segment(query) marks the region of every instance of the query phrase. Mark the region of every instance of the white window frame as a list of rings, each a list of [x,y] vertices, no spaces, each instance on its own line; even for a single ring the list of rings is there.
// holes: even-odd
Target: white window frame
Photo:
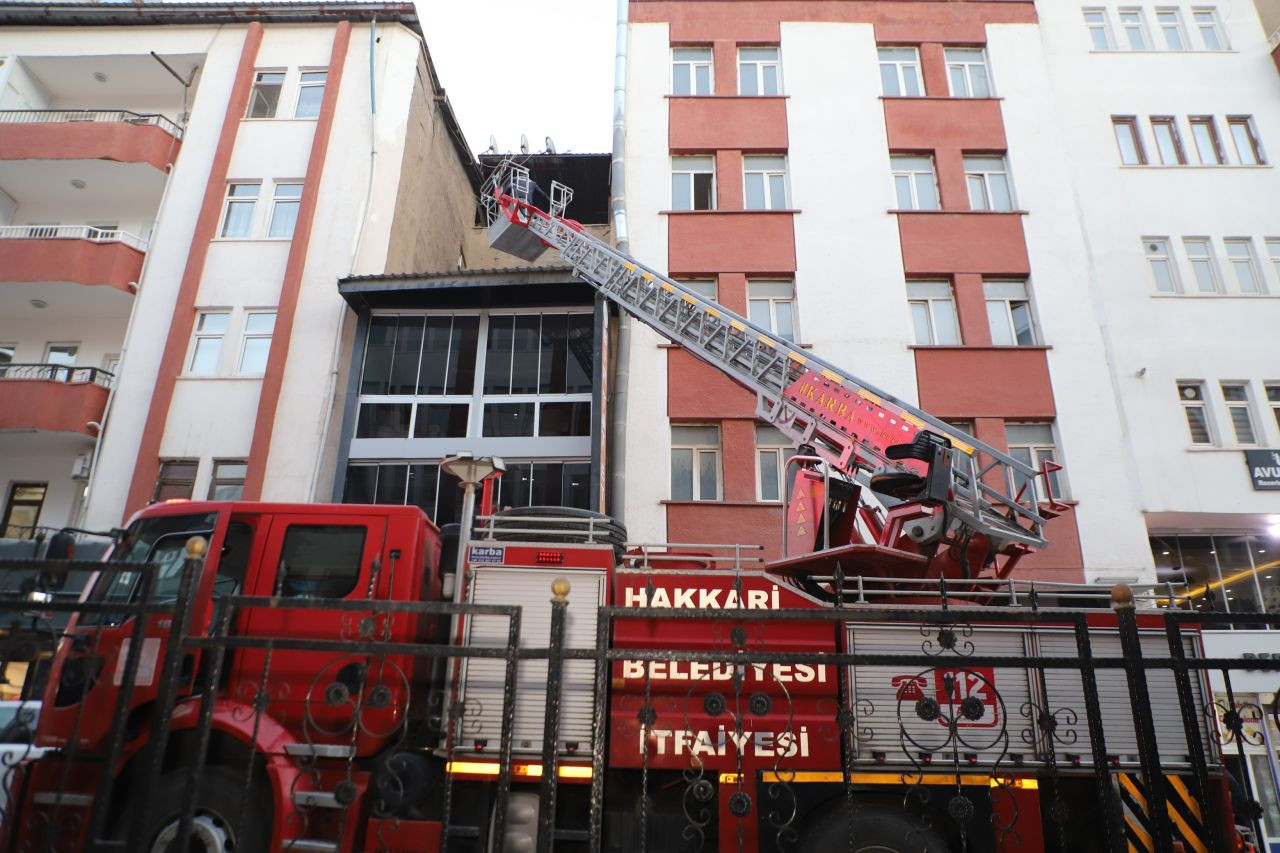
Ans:
[[[670,91],[673,96],[682,97],[700,97],[713,95],[715,91],[714,66],[714,52],[711,46],[682,46],[671,48],[671,72]],[[684,93],[676,92],[676,66],[688,66],[690,92]],[[704,92],[698,91],[697,78],[697,72],[698,68],[705,68],[707,72],[708,89]],[[682,51],[696,51],[706,51],[706,59],[690,59],[678,58],[678,53]]]
[[[1164,43],[1164,49],[1173,52],[1181,52],[1191,50],[1190,44],[1183,21],[1181,10],[1176,7],[1157,7],[1154,9],[1156,24]],[[1170,33],[1176,36],[1181,46],[1174,47],[1170,42]],[[1172,24],[1162,20],[1162,16],[1173,16]]]
[[[739,46],[738,53],[739,95],[762,97],[777,96],[783,95],[780,59],[780,48],[776,46],[760,45],[756,46]],[[757,58],[744,58],[744,53],[751,51],[773,51],[773,59]],[[774,92],[767,92],[765,68],[774,68]],[[754,79],[755,93],[745,93],[744,82],[749,73]]]
[[[890,158],[894,190],[895,210],[928,210],[932,211],[941,209],[935,159],[932,154],[892,154]],[[926,173],[932,187],[934,204],[929,207],[920,206],[919,181]],[[906,178],[910,189],[911,203],[910,207],[902,207],[898,191],[898,178]],[[929,167],[927,174],[923,169],[900,166],[901,162],[907,158],[927,160]]]
[[[782,503],[787,496],[790,484],[786,476],[787,472],[786,462],[797,453],[797,449],[792,442],[775,427],[757,424],[755,442],[755,458],[756,499],[761,502],[774,503]],[[771,466],[775,473],[778,493],[775,497],[763,493],[765,465]]]
[[[302,197],[304,189],[302,180],[275,180],[272,191],[271,212],[269,219],[266,239],[287,241],[292,240],[300,210]],[[277,217],[282,205],[293,205],[296,209],[288,234],[275,234]],[[282,188],[296,188],[297,196],[281,194]]]
[[[957,98],[996,98],[996,92],[992,78],[988,55],[985,47],[955,47],[944,49],[944,53],[950,97]],[[956,78],[957,73],[963,79],[964,92],[957,92]],[[981,68],[982,72],[981,76],[975,76],[974,69]],[[984,85],[986,92],[979,94],[979,90]],[[974,54],[978,55],[970,58]]]
[[[1258,446],[1259,438],[1256,420],[1253,416],[1248,380],[1224,380],[1219,382],[1219,390],[1222,395],[1228,422],[1231,426],[1231,433],[1237,446]],[[1229,399],[1228,388],[1241,390],[1243,399]],[[1241,424],[1236,421],[1237,414],[1244,418],[1243,426],[1247,427],[1248,434],[1246,438],[1241,437]]]
[[[717,201],[716,164],[715,155],[680,155],[671,157],[671,207],[672,211],[715,210]],[[708,174],[711,180],[710,193],[710,207],[700,208],[693,206],[697,196],[695,175]],[[676,197],[675,178],[678,174],[689,175],[689,197],[686,201],[686,206],[678,206]],[[708,169],[694,167],[693,161],[699,161],[699,166],[704,162],[710,165]]]
[[[882,97],[924,97],[926,93],[918,46],[905,46],[883,45],[878,47],[878,61],[881,74]],[[886,51],[910,51],[914,58],[909,60],[886,58]],[[897,90],[895,94],[887,91],[885,76],[888,69],[891,69]],[[910,93],[906,71],[909,69],[914,72],[915,94]]]
[[[1208,166],[1221,165],[1226,163],[1225,149],[1222,143],[1222,138],[1218,130],[1215,117],[1208,115],[1194,115],[1188,117],[1188,122],[1192,132],[1192,140],[1196,147],[1199,164]],[[1207,128],[1208,142],[1212,147],[1212,151],[1208,152],[1213,156],[1212,161],[1206,160],[1206,152],[1200,136],[1195,132],[1200,127]]]
[[[743,160],[743,188],[744,210],[788,210],[788,198],[789,194],[787,160],[786,155],[744,155]],[[764,207],[752,207],[748,201],[748,185],[754,176],[760,176]],[[778,192],[776,179],[780,178],[782,199],[775,198]]]
[[[1251,238],[1247,237],[1228,237],[1223,240],[1227,264],[1232,270],[1238,292],[1243,295],[1264,295],[1267,291]],[[1246,289],[1242,273],[1252,279],[1253,290]],[[1233,248],[1244,249],[1241,255],[1233,255]]]
[[[1238,164],[1246,166],[1266,166],[1267,162],[1261,142],[1256,131],[1256,127],[1252,116],[1246,115],[1227,115],[1226,119],[1228,134],[1231,138],[1235,149]]]
[[[264,374],[268,362],[264,361],[262,371],[245,369],[245,358],[250,341],[267,340],[268,344],[267,358],[269,361],[270,342],[274,333],[275,324],[277,317],[277,309],[248,309],[245,313],[243,328],[237,361],[237,375],[258,376]],[[250,331],[250,324],[254,317],[271,316],[271,328],[267,331]]]
[[[1113,127],[1113,133],[1121,158],[1121,166],[1146,166],[1149,162],[1146,153],[1139,122],[1137,116],[1126,116],[1112,115],[1111,120]],[[1133,159],[1129,158],[1121,137],[1122,131],[1133,146]]]
[[[1156,152],[1162,165],[1186,165],[1187,161],[1185,149],[1181,137],[1176,117],[1172,116],[1161,115],[1149,117]],[[1160,132],[1162,128],[1167,130],[1169,135],[1169,142],[1173,147],[1173,152],[1166,152],[1161,143],[1161,136]],[[1167,157],[1168,153],[1172,154],[1172,161]]]
[[[288,69],[284,68],[255,68],[245,114],[243,118],[253,120],[271,120],[279,117],[281,105],[283,101],[285,89],[288,79]],[[270,115],[253,115],[255,101],[260,83],[265,75],[280,75],[279,90],[274,107]]]
[[[962,341],[952,284],[945,280],[907,280],[908,307],[911,314],[913,339],[916,346],[961,346]],[[939,331],[942,324],[938,318],[938,304],[948,305],[951,341],[942,340],[943,336]],[[917,309],[922,310],[928,327],[928,340],[920,340],[916,320]]]
[[[1006,422],[1006,435],[1011,428],[1026,427],[1048,429],[1049,436],[1048,440],[1022,441],[1008,440],[1009,455],[1024,462],[1028,463],[1039,472],[1046,461],[1061,465],[1056,430],[1053,423],[1045,422]],[[1064,471],[1060,470],[1049,474],[1056,482],[1053,497],[1059,500],[1067,498],[1067,487]],[[1030,487],[1034,492],[1037,502],[1046,502],[1049,497],[1045,492],[1044,478],[1038,475],[1031,478]],[[1021,484],[1015,483],[1015,493]]]
[[[1166,294],[1177,294],[1181,292],[1181,286],[1177,268],[1177,263],[1173,254],[1172,241],[1167,237],[1142,237],[1144,255],[1151,270],[1157,293]],[[1161,277],[1156,273],[1157,264],[1163,264],[1166,271],[1169,283],[1169,289],[1161,288]]]
[[[1117,48],[1110,21],[1110,17],[1105,7],[1085,7],[1082,11],[1093,51],[1113,51]],[[1090,15],[1098,15],[1100,20],[1090,21]],[[1096,35],[1101,34],[1103,43],[1100,47]]]
[[[971,210],[980,211],[1008,212],[1018,209],[1006,156],[1002,154],[971,154],[963,157]],[[1008,206],[996,206],[996,191],[999,187],[999,178],[1003,178],[1005,194],[1008,198]]]
[[[1019,279],[993,279],[983,281],[985,303],[993,346],[1023,347],[1040,345],[1040,338],[1034,313],[1028,281]],[[1030,342],[1019,342],[1017,336],[1017,327],[1014,318],[1014,305],[1025,306],[1031,338]],[[998,321],[1007,333],[1010,343],[1000,343],[995,333]],[[1001,290],[1010,290],[1020,286],[1021,294],[1000,294]]]
[[[1205,382],[1201,380],[1178,380],[1176,384],[1178,399],[1184,414],[1184,418],[1188,431],[1189,442],[1193,446],[1216,447],[1216,432],[1207,397]],[[1200,414],[1206,437],[1206,441],[1196,441],[1190,412],[1197,410]]]
[[[718,280],[715,278],[701,279],[689,279],[679,278],[679,283],[698,296],[711,302],[719,302],[718,293]]]
[[[1272,270],[1276,277],[1276,283],[1280,287],[1280,237],[1267,237],[1264,241]]]
[[[294,103],[293,118],[300,119],[317,119],[323,108],[323,91],[327,84],[327,68],[303,68],[299,70]],[[315,115],[300,115],[299,110],[302,103],[304,90],[315,88],[321,89],[321,102],[317,105]],[[325,77],[320,80],[307,80],[307,75],[315,75],[320,73]]]
[[[242,495],[243,486],[247,477],[247,460],[241,459],[214,459],[212,462],[210,478],[207,493],[209,500],[239,500]],[[216,492],[220,486],[238,486],[242,492],[234,498],[219,497]],[[244,469],[243,473],[239,476],[235,476],[221,469],[233,467]]]
[[[221,215],[218,239],[233,240],[252,239],[254,233],[257,210],[257,203],[261,196],[262,182],[257,180],[229,180],[225,189],[223,210]],[[249,211],[244,233],[226,234],[230,221],[233,206],[247,206]],[[244,195],[236,196],[233,191],[237,187],[252,187],[256,190],[253,196]]]
[[[681,424],[671,424],[671,448],[673,455],[672,482],[670,486],[674,487],[674,452],[688,450],[691,455],[691,498],[675,498],[673,487],[671,499],[709,502],[722,500],[722,432],[720,424]],[[716,442],[714,446],[678,440],[682,437],[679,431],[686,427],[715,430]],[[701,471],[703,462],[708,455],[712,458],[715,474],[714,497],[701,497],[702,492]]]
[[[1206,236],[1190,236],[1182,238],[1183,249],[1192,272],[1191,280],[1195,283],[1197,293],[1205,295],[1213,295],[1222,293],[1222,277],[1217,262],[1211,239]],[[1203,263],[1210,279],[1211,289],[1206,289],[1197,269],[1197,263]],[[1202,244],[1204,248],[1203,252],[1193,249],[1192,244]]]
[[[1201,40],[1204,51],[1227,51],[1231,49],[1223,28],[1216,7],[1191,7],[1192,18]],[[1216,47],[1210,45],[1209,40],[1205,37],[1207,32],[1211,32],[1218,43]],[[1208,21],[1203,20],[1201,16],[1208,16]]]
[[[784,340],[795,342],[798,338],[798,320],[795,299],[794,281],[782,279],[753,279],[747,281],[748,309],[748,317],[757,325],[763,326],[768,332]],[[788,310],[791,318],[792,332],[788,335],[779,330],[779,309]],[[765,317],[760,316],[762,312],[766,312],[768,323],[761,322]]]
[[[1264,381],[1264,397],[1272,412],[1276,429],[1280,432],[1280,381]]]
[[[1126,50],[1144,52],[1153,50],[1152,42],[1144,11],[1141,7],[1122,7],[1117,9],[1117,15],[1120,26],[1120,30],[1124,32]],[[1135,46],[1134,39],[1135,30],[1142,42],[1142,46]],[[1126,21],[1126,15],[1132,15],[1137,20],[1134,22]]]
[[[221,375],[226,339],[230,330],[231,308],[202,308],[198,311],[189,351],[187,357],[185,374],[191,376],[209,377]],[[217,347],[211,370],[197,372],[194,368],[202,341],[217,341]],[[205,317],[222,316],[226,325],[220,330],[203,329]]]

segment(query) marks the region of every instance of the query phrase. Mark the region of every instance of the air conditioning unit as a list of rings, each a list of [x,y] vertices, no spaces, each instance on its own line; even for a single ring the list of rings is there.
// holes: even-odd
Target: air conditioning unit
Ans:
[[[84,453],[77,456],[73,462],[71,474],[72,479],[79,480],[87,480],[90,474],[92,455],[89,453]]]

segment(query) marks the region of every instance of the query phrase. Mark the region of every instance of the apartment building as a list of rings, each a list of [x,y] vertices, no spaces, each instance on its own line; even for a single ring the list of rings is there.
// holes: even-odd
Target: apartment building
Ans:
[[[331,416],[342,393],[354,332],[335,282],[342,276],[454,266],[473,216],[476,168],[436,77],[411,3],[253,5],[165,4],[0,8],[0,201],[0,360],[0,472],[7,536],[31,527],[110,527],[150,500],[205,496],[307,501],[331,493],[338,435]]]

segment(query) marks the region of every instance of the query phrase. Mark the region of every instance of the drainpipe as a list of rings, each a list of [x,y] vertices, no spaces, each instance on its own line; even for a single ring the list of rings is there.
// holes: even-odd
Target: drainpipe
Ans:
[[[611,217],[617,250],[629,254],[629,241],[625,203],[625,175],[624,168],[626,71],[629,0],[617,0],[617,11],[611,178],[612,193],[610,203]],[[611,425],[612,449],[608,456],[610,473],[609,513],[621,523],[625,515],[625,457],[631,320],[625,311],[620,310],[616,342],[616,369],[613,386]]]

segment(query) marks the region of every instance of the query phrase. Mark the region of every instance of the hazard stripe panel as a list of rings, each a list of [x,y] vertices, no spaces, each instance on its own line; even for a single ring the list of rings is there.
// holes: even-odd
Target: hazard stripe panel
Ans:
[[[1127,847],[1131,853],[1155,853],[1155,829],[1150,810],[1147,788],[1140,773],[1117,773],[1112,776],[1116,781],[1122,805]],[[1166,801],[1164,805],[1170,821],[1175,841],[1180,841],[1188,853],[1207,853],[1206,832],[1201,804],[1195,798],[1183,777],[1167,775],[1165,779]]]

